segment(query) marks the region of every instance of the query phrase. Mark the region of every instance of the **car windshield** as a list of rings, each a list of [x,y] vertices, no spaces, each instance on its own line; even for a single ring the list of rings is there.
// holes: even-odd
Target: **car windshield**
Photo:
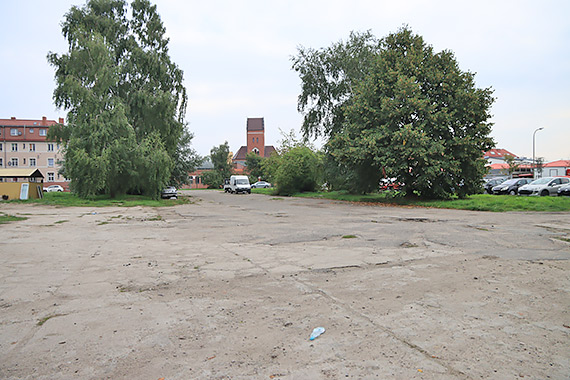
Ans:
[[[552,179],[547,177],[548,178],[544,178],[538,179],[532,182],[531,185],[538,185],[545,184],[549,183]]]
[[[236,184],[248,184],[248,180],[246,179],[237,179],[236,182]]]
[[[514,184],[519,180],[515,179],[512,179],[508,180],[502,183],[504,185],[510,185]]]

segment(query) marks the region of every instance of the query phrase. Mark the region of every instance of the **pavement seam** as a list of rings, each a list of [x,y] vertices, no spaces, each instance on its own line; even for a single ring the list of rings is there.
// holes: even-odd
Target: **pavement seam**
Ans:
[[[475,380],[473,378],[462,372],[450,366],[442,360],[431,354],[421,347],[413,343],[398,335],[388,328],[378,324],[373,318],[355,309],[349,305],[339,300],[335,297],[322,289],[316,287],[310,283],[304,281],[297,278],[291,278],[296,281],[329,299],[337,305],[352,313],[357,315],[371,323],[374,326],[396,340],[408,347],[418,352],[431,361],[433,361],[447,370],[452,375],[467,379]]]

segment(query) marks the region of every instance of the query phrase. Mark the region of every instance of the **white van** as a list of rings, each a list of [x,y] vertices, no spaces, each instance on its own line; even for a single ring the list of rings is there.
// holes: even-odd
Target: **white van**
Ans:
[[[243,175],[233,175],[230,177],[229,184],[229,192],[234,193],[238,193],[242,192],[244,193],[246,192],[250,194],[251,192],[251,188],[248,177]]]

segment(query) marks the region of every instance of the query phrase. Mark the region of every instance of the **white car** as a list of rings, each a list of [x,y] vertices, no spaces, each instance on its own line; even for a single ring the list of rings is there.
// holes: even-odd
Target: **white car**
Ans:
[[[536,180],[528,184],[521,186],[518,191],[519,195],[534,196],[539,196],[557,195],[558,189],[564,185],[570,183],[570,179],[566,177],[545,177]]]
[[[58,185],[51,185],[47,187],[44,187],[43,190],[45,192],[63,192],[64,190],[62,186]]]
[[[259,181],[251,185],[251,188],[267,188],[271,187],[271,184],[267,182],[263,181]]]

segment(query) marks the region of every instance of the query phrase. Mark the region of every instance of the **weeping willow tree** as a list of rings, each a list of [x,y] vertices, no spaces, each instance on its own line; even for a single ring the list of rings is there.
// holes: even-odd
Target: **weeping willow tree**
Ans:
[[[48,53],[48,61],[55,69],[54,101],[57,107],[67,110],[67,124],[50,130],[51,137],[64,143],[64,159],[63,174],[70,179],[72,190],[85,197],[103,193],[114,196],[128,192],[138,192],[157,197],[166,183],[184,181],[186,174],[192,170],[197,158],[195,153],[189,146],[192,136],[188,131],[184,120],[187,103],[186,89],[183,85],[183,71],[170,59],[165,29],[155,6],[147,0],[135,0],[128,6],[124,0],[89,0],[83,7],[73,6],[64,17],[62,32],[70,49],[64,54]]]

